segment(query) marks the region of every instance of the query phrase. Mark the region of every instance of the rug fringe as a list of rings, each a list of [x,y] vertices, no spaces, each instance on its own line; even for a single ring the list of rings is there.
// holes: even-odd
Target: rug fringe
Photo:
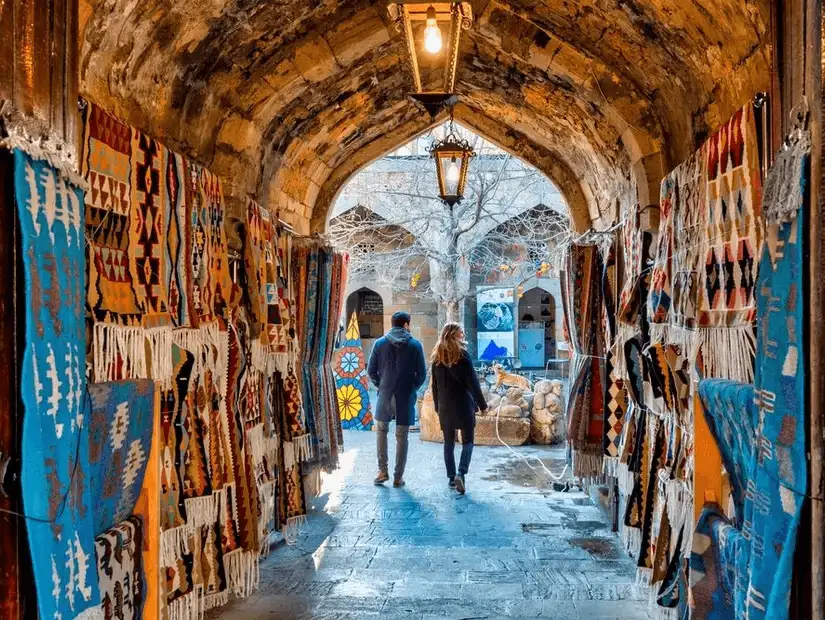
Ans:
[[[184,554],[190,553],[188,539],[193,529],[188,523],[180,526],[161,531],[160,542],[160,562],[162,568],[175,567],[177,561],[181,559]]]
[[[204,597],[203,604],[204,611],[208,611],[226,605],[229,600],[229,593],[228,589],[223,591],[209,594]]]
[[[641,549],[642,539],[642,533],[640,529],[622,525],[620,528],[620,537],[628,554],[634,558],[638,558]]]
[[[89,608],[74,617],[74,620],[105,620],[106,618],[105,612],[100,605],[96,605]]]
[[[591,480],[599,478],[602,471],[602,464],[603,456],[601,452],[595,453],[587,453],[576,451],[574,447],[573,452],[573,475],[584,480]]]
[[[652,569],[644,568],[638,568],[636,578],[636,585],[640,587],[650,587],[652,582],[653,573]]]
[[[204,617],[205,607],[204,593],[202,585],[194,585],[192,591],[172,601],[167,604],[167,620],[200,620]]]
[[[130,379],[147,378],[144,331],[142,327],[124,326],[101,323],[95,323],[93,329],[93,380],[98,383],[113,381],[121,379]]]
[[[311,434],[307,433],[306,434],[293,438],[292,442],[297,452],[297,460],[301,462],[306,462],[312,459],[313,453],[311,439],[312,439]]]
[[[304,515],[289,518],[281,530],[286,544],[289,545],[294,545],[297,541],[297,537],[300,531],[300,527],[306,523],[306,516]]]
[[[157,381],[162,389],[171,389],[174,373],[171,353],[173,340],[173,330],[168,327],[145,329],[144,335],[149,348],[149,362],[151,366],[148,370],[147,377]]]
[[[187,516],[187,523],[190,527],[194,528],[202,526],[211,525],[217,522],[219,517],[219,510],[221,506],[223,490],[218,490],[207,496],[190,498],[186,498],[184,502]]]
[[[295,446],[293,442],[283,442],[281,448],[283,452],[284,466],[285,470],[291,470],[294,465],[296,461],[295,456]]]
[[[701,354],[704,365],[704,378],[720,378],[752,383],[754,379],[754,370],[755,342],[753,326],[749,324],[732,327],[722,327],[700,328],[698,332],[698,350]]]
[[[615,353],[613,361],[613,371],[616,377],[625,380],[629,380],[624,352],[624,344],[634,336],[637,330],[635,326],[618,322],[616,339],[614,340],[613,349]]]
[[[659,344],[663,345],[669,343],[669,324],[665,323],[650,323],[649,327],[650,345],[654,345]]]
[[[603,456],[602,471],[603,475],[613,478],[617,477],[619,462],[618,457]]]
[[[0,146],[9,150],[17,149],[27,154],[33,159],[46,162],[67,182],[82,190],[86,191],[90,188],[87,181],[78,171],[75,150],[73,146],[55,137],[51,136],[46,138],[29,135],[25,129],[12,119],[10,114],[2,112],[3,125],[8,135],[0,141]]]
[[[259,552],[242,549],[238,549],[224,555],[224,564],[227,581],[227,588],[240,598],[246,598],[258,587],[260,579],[259,566]]]

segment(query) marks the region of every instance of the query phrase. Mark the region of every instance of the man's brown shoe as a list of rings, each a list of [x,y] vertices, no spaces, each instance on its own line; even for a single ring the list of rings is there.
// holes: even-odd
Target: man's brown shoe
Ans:
[[[374,480],[374,484],[376,485],[380,485],[389,480],[389,477],[388,473],[384,472],[379,472],[379,473]]]
[[[406,482],[402,479],[395,479],[393,483],[393,487],[398,488],[404,487]]]

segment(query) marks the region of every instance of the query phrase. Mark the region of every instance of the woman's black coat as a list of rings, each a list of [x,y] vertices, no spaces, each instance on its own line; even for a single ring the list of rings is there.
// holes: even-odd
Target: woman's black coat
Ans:
[[[468,354],[464,352],[455,366],[449,367],[439,364],[432,364],[432,386],[434,405],[442,425],[447,421],[456,426],[473,419],[476,410],[482,411],[487,409],[487,405],[481,390],[480,384]]]

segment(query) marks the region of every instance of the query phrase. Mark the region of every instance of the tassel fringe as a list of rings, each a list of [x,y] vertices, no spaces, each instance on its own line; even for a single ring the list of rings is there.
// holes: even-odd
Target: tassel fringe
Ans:
[[[297,454],[296,455],[297,460],[301,462],[307,462],[311,460],[313,456],[313,453],[311,439],[312,439],[311,434],[308,433],[303,435],[293,438],[292,443]]]
[[[306,523],[306,516],[304,515],[289,518],[282,529],[282,534],[287,545],[294,545],[297,541],[297,537],[300,532],[300,527]]]
[[[295,452],[295,446],[293,442],[284,442],[282,446],[284,462],[284,466],[285,470],[291,470],[296,463]]]
[[[205,602],[203,588],[201,585],[194,585],[192,591],[185,595],[167,604],[167,620],[202,620],[205,610]]]
[[[224,490],[218,490],[207,496],[201,497],[189,498],[185,499],[185,506],[187,518],[187,524],[192,528],[214,524],[218,521],[219,515],[219,510],[222,505]]]
[[[74,620],[105,620],[106,616],[104,611],[101,606],[97,605],[85,610],[79,614],[74,617]]]
[[[177,561],[190,552],[188,541],[190,534],[194,531],[192,527],[186,524],[180,526],[161,531],[160,540],[161,545],[160,555],[161,567],[166,568],[175,566]]]
[[[204,597],[203,606],[204,610],[207,611],[226,605],[229,599],[229,590],[223,590],[225,591],[209,594]]]
[[[755,341],[753,327],[750,323],[734,327],[702,328],[698,330],[698,344],[704,365],[704,377],[709,378],[720,378],[752,383],[754,379],[754,369]]]
[[[65,142],[54,137],[45,138],[32,136],[21,126],[10,118],[10,114],[2,112],[1,116],[4,124],[4,128],[9,135],[0,141],[0,146],[9,150],[17,149],[24,152],[34,159],[47,162],[67,182],[85,191],[89,189],[88,182],[78,172],[77,160],[74,147]]]
[[[238,549],[229,553],[224,556],[224,565],[227,578],[227,586],[232,593],[241,598],[247,598],[258,586],[260,581],[259,564],[259,553],[242,549]]]
[[[573,476],[583,479],[598,479],[602,471],[603,454],[600,452],[594,454],[580,452],[573,449]]]

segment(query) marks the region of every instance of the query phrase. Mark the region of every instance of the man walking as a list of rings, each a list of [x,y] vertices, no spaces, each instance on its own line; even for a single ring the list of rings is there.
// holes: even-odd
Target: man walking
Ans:
[[[426,380],[426,365],[422,346],[409,332],[411,317],[407,312],[399,311],[392,315],[392,328],[388,334],[377,341],[373,347],[368,366],[368,373],[371,381],[378,389],[378,400],[376,410],[378,473],[374,484],[382,484],[388,480],[388,434],[389,424],[392,419],[396,419],[396,457],[393,487],[401,487],[405,484],[403,478],[407,456],[409,427],[414,423],[417,392]]]

